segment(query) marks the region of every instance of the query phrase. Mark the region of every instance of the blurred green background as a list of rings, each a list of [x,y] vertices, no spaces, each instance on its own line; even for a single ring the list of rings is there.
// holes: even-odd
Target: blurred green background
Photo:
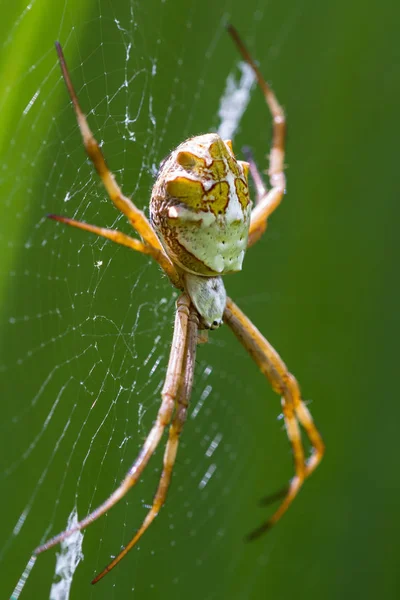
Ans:
[[[84,559],[75,572],[69,598],[173,598],[254,600],[267,598],[332,599],[399,598],[399,478],[397,436],[400,408],[397,387],[399,245],[397,231],[400,214],[397,179],[400,48],[398,37],[400,6],[393,2],[296,2],[266,3],[259,0],[211,2],[113,0],[40,2],[14,2],[2,7],[0,30],[0,171],[2,211],[0,228],[1,388],[1,598],[10,597],[37,543],[63,529],[76,502],[80,518],[108,495],[132,462],[155,416],[166,366],[172,331],[174,292],[149,259],[45,220],[47,212],[59,213],[130,232],[108,201],[83,153],[74,116],[61,80],[53,46],[55,38],[63,44],[75,85],[91,124],[119,181],[141,208],[147,205],[154,174],[163,157],[184,138],[218,127],[218,107],[229,73],[234,73],[239,58],[223,26],[228,19],[236,25],[286,109],[288,120],[287,172],[288,193],[262,241],[248,253],[243,273],[225,279],[228,292],[275,346],[297,378],[328,448],[325,459],[283,520],[265,538],[247,545],[242,537],[268,516],[257,500],[281,487],[292,474],[291,454],[279,415],[279,401],[227,328],[211,334],[209,345],[199,347],[191,416],[185,428],[168,504],[141,542],[112,574],[92,589],[90,580],[130,538],[144,516],[157,483],[163,450],[154,457],[137,489],[84,534]],[[261,95],[256,88],[233,142],[239,157],[242,145],[249,144],[263,169],[270,138],[270,120]],[[39,557],[19,598],[49,598],[56,558],[53,550]]]

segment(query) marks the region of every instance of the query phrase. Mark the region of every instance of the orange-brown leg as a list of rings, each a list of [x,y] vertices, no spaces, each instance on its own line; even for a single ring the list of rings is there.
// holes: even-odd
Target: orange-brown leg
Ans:
[[[101,579],[119,563],[129,551],[133,548],[156,517],[165,502],[170,483],[178,449],[179,438],[186,420],[188,405],[192,389],[194,372],[197,340],[198,324],[198,316],[193,306],[190,311],[188,329],[185,360],[183,366],[183,377],[182,384],[176,399],[176,408],[175,415],[169,429],[169,436],[164,455],[163,468],[159,483],[158,488],[154,497],[152,506],[139,529],[131,540],[125,547],[100,574],[95,577],[91,584],[97,583]]]
[[[34,554],[36,555],[47,550],[64,540],[75,532],[84,529],[105,513],[121,499],[138,480],[159,443],[165,428],[170,422],[178,395],[182,386],[182,374],[184,366],[187,361],[186,353],[188,332],[192,335],[193,322],[191,318],[189,326],[190,300],[185,294],[178,299],[173,338],[165,383],[162,392],[162,402],[155,422],[138,456],[118,488],[113,492],[109,498],[85,518],[70,529],[62,532],[35,549]]]
[[[286,182],[284,171],[284,161],[285,143],[286,123],[284,111],[273,92],[264,79],[259,69],[233,26],[229,26],[228,30],[244,60],[253,70],[260,88],[263,93],[273,119],[273,137],[269,160],[269,168],[268,172],[271,188],[268,193],[254,164],[250,163],[250,170],[255,181],[257,198],[256,205],[252,212],[248,243],[249,247],[259,240],[266,228],[268,218],[280,203],[285,192]]]
[[[139,240],[133,238],[119,231],[100,227],[66,217],[50,214],[47,217],[56,221],[81,229],[105,238],[119,244],[130,248],[136,251],[152,256],[166,273],[175,287],[179,289],[183,289],[183,284],[181,278],[173,265],[164,252]]]
[[[224,314],[224,320],[252,357],[262,372],[269,380],[274,390],[281,395],[282,407],[287,433],[293,452],[295,471],[295,475],[290,482],[284,498],[275,513],[264,523],[260,527],[250,534],[249,539],[256,538],[277,522],[286,511],[299,491],[305,478],[309,476],[319,463],[323,457],[325,446],[310,413],[302,399],[299,386],[295,378],[288,370],[286,366],[278,354],[258,330],[229,297]],[[311,456],[305,460],[299,422],[303,427],[313,448]]]
[[[266,195],[268,191],[266,186],[255,162],[253,154],[250,148],[246,146],[242,150],[245,158],[249,165],[249,170],[255,186],[256,195],[255,202],[255,206],[262,202]]]
[[[85,149],[103,183],[104,186],[110,198],[114,204],[128,219],[132,226],[142,238],[146,244],[162,253],[165,257],[162,266],[172,281],[176,280],[177,275],[175,269],[170,260],[166,257],[162,247],[155,233],[143,212],[136,207],[132,201],[123,194],[114,177],[107,165],[101,150],[89,127],[85,116],[81,108],[71,80],[61,46],[57,41],[56,48],[63,77],[72,102],[82,137]],[[79,227],[76,221],[70,220],[68,224]],[[100,235],[104,235],[97,232]]]

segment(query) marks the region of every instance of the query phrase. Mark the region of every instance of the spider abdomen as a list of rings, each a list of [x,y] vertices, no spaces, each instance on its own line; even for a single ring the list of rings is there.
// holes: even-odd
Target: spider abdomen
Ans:
[[[189,272],[205,276],[216,276],[241,270],[246,247],[250,222],[251,204],[249,197],[247,176],[248,164],[235,158],[230,143],[222,140],[218,134],[205,134],[185,141],[172,152],[163,164],[153,189],[150,206],[152,224],[166,251],[173,262]]]

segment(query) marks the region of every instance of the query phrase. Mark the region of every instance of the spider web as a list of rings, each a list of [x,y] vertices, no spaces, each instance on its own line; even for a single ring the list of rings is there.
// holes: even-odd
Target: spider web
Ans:
[[[156,415],[168,358],[176,294],[151,260],[95,237],[47,221],[50,212],[129,232],[124,219],[114,210],[84,153],[75,119],[62,81],[51,42],[60,38],[80,101],[110,165],[125,193],[146,210],[153,178],[163,157],[187,136],[218,129],[225,138],[239,133],[238,147],[252,136],[257,157],[262,160],[268,145],[265,130],[244,113],[252,95],[252,76],[239,60],[224,29],[231,17],[251,47],[263,50],[259,59],[275,70],[292,27],[297,26],[302,12],[291,9],[288,14],[268,13],[270,41],[266,44],[266,3],[254,0],[244,25],[236,0],[226,0],[218,9],[206,3],[136,2],[81,4],[68,0],[55,6],[35,3],[10,8],[8,34],[2,37],[2,53],[10,65],[1,107],[5,125],[0,136],[3,159],[1,174],[3,204],[2,251],[2,354],[0,362],[3,404],[2,435],[2,533],[0,550],[3,596],[54,598],[120,597],[134,590],[138,597],[155,598],[187,593],[202,599],[226,596],[239,566],[246,561],[239,597],[249,598],[267,563],[272,542],[248,549],[241,538],[263,516],[253,508],[261,487],[256,482],[258,468],[274,470],[266,458],[258,459],[255,430],[262,431],[256,406],[248,400],[257,394],[251,382],[254,369],[227,331],[212,335],[209,344],[199,348],[191,411],[181,442],[172,488],[161,516],[119,568],[92,591],[88,582],[126,543],[145,516],[158,481],[163,449],[157,452],[134,491],[85,532],[67,540],[63,547],[31,560],[33,548],[97,506],[116,487],[137,454]],[[238,285],[239,299],[247,306],[274,301],[261,289],[251,294]],[[270,414],[272,446],[280,444],[280,428],[273,422],[279,411]],[[259,114],[266,112],[259,97]]]

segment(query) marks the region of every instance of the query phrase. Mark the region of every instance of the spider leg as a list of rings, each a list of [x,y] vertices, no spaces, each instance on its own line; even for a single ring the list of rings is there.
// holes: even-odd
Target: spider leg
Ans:
[[[155,422],[138,456],[118,488],[112,493],[108,499],[81,521],[71,528],[57,535],[35,549],[34,555],[41,553],[61,542],[78,530],[82,530],[99,518],[120,500],[127,493],[130,488],[136,484],[148,462],[158,445],[166,426],[170,423],[175,404],[175,400],[178,395],[182,385],[182,371],[185,361],[189,323],[189,315],[190,299],[184,294],[178,298],[173,337],[165,383],[161,394],[162,402]]]
[[[180,290],[182,287],[182,282],[175,268],[164,252],[156,248],[131,237],[117,230],[113,230],[92,225],[66,217],[50,214],[47,217],[54,220],[95,234],[110,240],[118,244],[126,246],[134,250],[151,256],[161,267],[167,274],[170,279],[172,284]]]
[[[256,194],[255,205],[257,205],[263,200],[266,195],[268,190],[266,186],[255,162],[253,154],[250,148],[247,146],[242,148],[242,151],[247,162],[248,162],[249,166],[250,173],[254,183],[255,187]]]
[[[252,69],[271,113],[273,122],[273,134],[272,145],[269,157],[269,168],[268,172],[271,188],[267,193],[264,184],[260,185],[261,177],[255,178],[257,197],[256,207],[252,211],[248,243],[249,247],[259,240],[266,228],[268,218],[280,203],[285,192],[286,182],[284,171],[284,160],[286,125],[285,114],[275,95],[263,77],[258,67],[240,38],[235,28],[229,24],[228,30],[244,60]],[[253,161],[252,175],[257,172]]]
[[[290,482],[281,504],[272,516],[256,530],[250,534],[249,539],[254,539],[266,531],[279,520],[286,511],[302,486],[304,479],[310,475],[322,459],[325,447],[321,437],[313,421],[311,414],[302,400],[299,386],[294,376],[290,373],[279,355],[251,322],[229,297],[227,300],[227,304],[224,314],[224,320],[270,382],[274,390],[281,395],[282,408],[288,437],[291,444],[294,458],[295,475]],[[311,456],[305,460],[299,422],[303,427],[313,448]]]
[[[195,363],[198,325],[198,316],[194,308],[191,308],[190,312],[186,343],[186,354],[183,366],[183,371],[182,384],[176,398],[176,408],[175,415],[169,429],[169,436],[164,455],[162,472],[157,490],[153,500],[153,504],[139,529],[131,540],[119,554],[102,572],[93,579],[92,584],[96,583],[115,567],[136,544],[157,516],[161,508],[165,502],[171,479],[178,448],[179,440],[187,415],[187,410],[192,388]]]
[[[73,105],[83,141],[85,149],[97,172],[111,200],[114,204],[128,219],[132,226],[147,244],[157,249],[161,252],[164,252],[160,243],[156,235],[144,213],[135,206],[132,201],[123,194],[112,173],[109,169],[99,146],[90,129],[85,116],[81,108],[71,80],[61,46],[57,41],[56,48],[63,77]],[[173,271],[175,270],[171,262],[168,267],[167,274],[173,279]]]

